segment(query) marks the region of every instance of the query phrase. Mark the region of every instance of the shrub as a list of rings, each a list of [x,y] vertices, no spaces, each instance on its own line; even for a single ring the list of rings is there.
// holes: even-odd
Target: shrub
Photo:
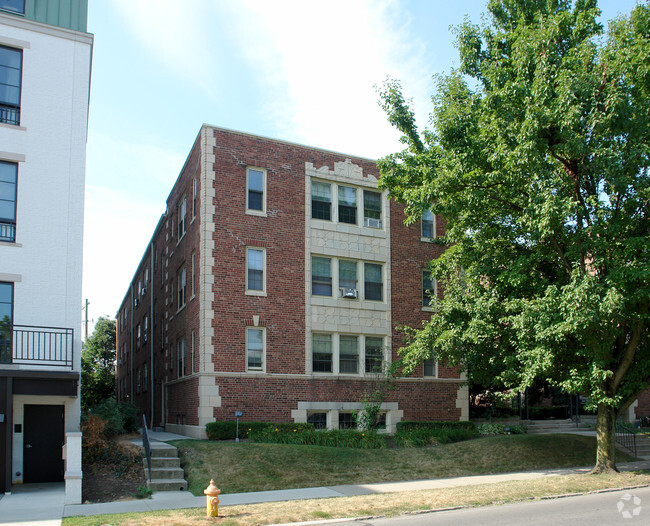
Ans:
[[[106,438],[110,438],[120,434],[136,431],[140,426],[137,410],[132,404],[123,403],[119,403],[113,398],[109,398],[94,406],[89,410],[88,414],[98,416],[105,421],[105,427],[104,431]]]
[[[510,434],[522,434],[527,432],[525,426],[519,424],[515,425],[506,425],[498,423],[485,423],[478,426],[478,430],[481,436],[501,435]]]
[[[271,426],[264,429],[250,432],[248,437],[252,442],[286,444],[309,445],[370,449],[386,448],[386,439],[372,430],[363,432],[356,430],[315,430],[312,425],[311,428],[305,427],[301,429],[298,424],[287,424],[280,426]]]
[[[84,459],[89,462],[102,458],[107,448],[107,443],[105,433],[106,422],[100,417],[96,415],[90,414],[86,420],[81,424]]]
[[[314,429],[313,424],[305,423],[281,423],[277,424],[266,422],[243,422],[239,421],[239,438],[247,438],[250,433],[262,431],[268,428],[278,429],[284,431],[291,431],[294,429],[304,430],[302,429]],[[209,440],[234,440],[237,435],[237,422],[233,421],[224,421],[222,422],[213,422],[206,424],[206,433]]]
[[[396,428],[397,432],[406,431],[410,431],[422,429],[438,430],[441,429],[464,429],[472,431],[476,431],[476,425],[470,421],[432,421],[426,422],[408,421],[397,422]]]
[[[462,427],[458,427],[444,428],[426,427],[411,429],[401,430],[396,433],[394,438],[397,445],[401,447],[423,447],[431,445],[443,444],[468,440],[478,437],[478,433],[475,426],[470,427],[466,426]]]

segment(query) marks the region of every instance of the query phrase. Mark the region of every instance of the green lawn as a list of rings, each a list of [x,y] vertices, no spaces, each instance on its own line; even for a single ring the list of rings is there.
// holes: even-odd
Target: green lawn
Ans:
[[[593,465],[596,457],[596,445],[594,437],[567,435],[516,435],[489,437],[427,448],[366,450],[312,446],[303,446],[186,440],[172,442],[178,449],[191,493],[200,496],[212,477],[224,494],[279,489],[410,480]],[[624,462],[635,458],[618,451],[617,461]]]

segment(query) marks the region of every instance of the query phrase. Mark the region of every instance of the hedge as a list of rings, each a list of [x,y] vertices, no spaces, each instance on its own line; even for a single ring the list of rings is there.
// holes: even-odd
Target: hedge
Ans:
[[[363,432],[355,430],[320,430],[300,428],[295,424],[290,424],[289,429],[271,426],[262,431],[251,431],[249,438],[251,442],[304,445],[370,449],[387,448],[386,440],[383,435],[379,435],[374,431]]]
[[[307,430],[315,429],[312,423],[281,423],[259,422],[245,422],[239,421],[239,438],[246,438],[250,432],[260,432],[271,428],[280,430],[284,432],[294,431],[292,429]],[[237,422],[233,421],[222,421],[220,422],[213,422],[206,424],[206,433],[209,440],[234,440],[237,436]]]
[[[450,430],[453,429],[466,430],[476,432],[476,427],[474,423],[469,421],[430,421],[426,422],[412,421],[403,421],[397,423],[396,428],[397,433],[409,431],[424,430],[439,430],[446,429]]]

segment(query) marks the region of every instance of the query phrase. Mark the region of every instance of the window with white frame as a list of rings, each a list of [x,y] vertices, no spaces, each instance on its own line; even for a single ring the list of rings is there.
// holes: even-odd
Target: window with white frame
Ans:
[[[339,372],[342,374],[357,374],[359,371],[359,356],[358,337],[349,335],[339,335]]]
[[[426,269],[422,271],[422,303],[423,307],[430,307],[432,303],[437,296],[437,284],[436,279],[432,278],[430,270]]]
[[[312,295],[327,296],[332,296],[332,283],[331,260],[330,258],[312,256]]]
[[[196,255],[194,251],[193,251],[191,255],[191,297],[193,298],[195,295],[195,263]]]
[[[368,373],[373,374],[383,371],[384,361],[383,337],[345,334],[338,334],[314,332],[312,336],[312,372],[317,373],[350,374],[356,375]]]
[[[382,227],[382,208],[381,193],[368,190],[364,190],[364,226],[381,229]]]
[[[192,218],[196,218],[197,198],[197,194],[198,190],[197,185],[197,178],[195,177],[193,178],[192,187]]]
[[[421,235],[423,239],[433,239],[436,237],[435,232],[435,216],[431,210],[426,210],[422,213],[421,220]]]
[[[313,372],[333,372],[332,347],[332,334],[313,333],[312,338],[312,368]]]
[[[383,338],[366,336],[365,339],[365,372],[371,374],[378,374],[383,372],[384,368]]]
[[[331,184],[326,183],[314,180],[312,182],[311,194],[312,200],[311,202],[312,206],[312,218],[330,221],[332,216],[331,214],[332,210]]]
[[[355,188],[344,186],[338,186],[338,223],[357,224],[357,193]]]
[[[247,210],[253,212],[264,213],[266,209],[265,202],[265,197],[266,171],[258,168],[247,168]]]
[[[0,10],[5,10],[23,14],[25,13],[25,0],[0,0]]]
[[[247,292],[258,293],[263,293],[265,290],[265,250],[261,248],[252,248],[248,247],[246,253],[246,264],[247,268],[246,281],[246,286]]]
[[[368,263],[364,263],[364,297],[366,300],[383,301],[383,273],[381,264]]]
[[[179,310],[185,306],[186,302],[186,278],[187,270],[186,265],[182,265],[184,266],[179,270],[178,275],[178,304],[177,309]]]
[[[178,377],[185,376],[186,372],[185,365],[186,367],[186,340],[184,336],[183,338],[179,339],[177,343],[178,370]]]
[[[187,203],[187,199],[184,195],[178,205],[178,240],[181,240],[185,234],[186,230]]]
[[[423,360],[423,377],[431,377],[438,378],[438,366],[437,359],[434,357]]]
[[[264,367],[265,332],[264,329],[256,328],[247,328],[246,333],[247,361],[247,370],[261,371]]]
[[[340,291],[340,295],[345,298],[356,299],[357,297],[357,262],[349,260],[339,260],[339,268],[338,283]]]
[[[10,363],[12,358],[12,341],[13,343],[12,330],[13,309],[14,299],[14,282],[0,282],[0,363]]]

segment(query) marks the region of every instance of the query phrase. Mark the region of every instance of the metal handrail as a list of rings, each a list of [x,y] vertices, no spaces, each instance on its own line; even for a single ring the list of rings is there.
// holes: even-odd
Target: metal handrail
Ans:
[[[13,324],[10,329],[12,334],[11,339],[3,340],[0,336],[0,363],[65,367],[73,368],[74,360],[74,328],[21,325]]]
[[[145,454],[147,462],[148,472],[148,479],[151,483],[151,448],[148,433],[146,418],[145,413],[142,414],[143,428],[142,434],[143,440],[143,447]]]
[[[624,447],[633,452],[635,456],[637,455],[636,440],[636,434],[631,430],[625,426],[620,422],[617,421],[615,427],[615,441]]]

